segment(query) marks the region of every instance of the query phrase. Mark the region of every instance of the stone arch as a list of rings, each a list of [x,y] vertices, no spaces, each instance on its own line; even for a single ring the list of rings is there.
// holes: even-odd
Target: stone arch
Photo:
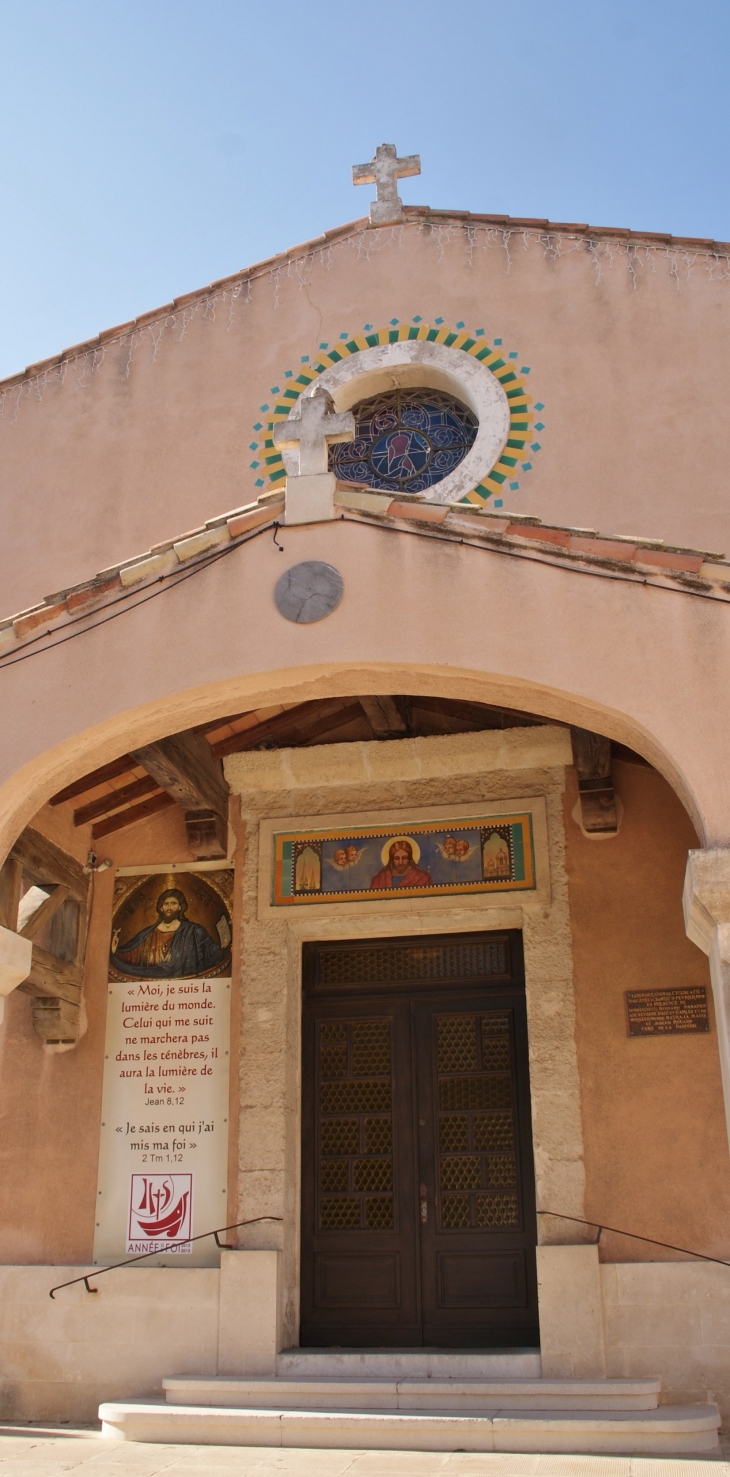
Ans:
[[[116,619],[78,625],[79,638],[39,647],[32,657],[1,668],[0,691],[8,721],[0,764],[0,850],[3,854],[39,806],[66,783],[128,749],[221,715],[267,704],[362,692],[419,692],[491,703],[594,729],[633,747],[658,768],[679,795],[705,845],[730,840],[730,796],[723,760],[730,723],[730,693],[721,676],[730,655],[725,609],[677,592],[596,576],[466,545],[344,520],[283,531],[285,562],[269,536],[243,545],[231,557],[137,605]],[[325,620],[304,627],[281,618],[272,599],[280,570],[310,556],[327,560],[340,570],[346,591],[340,607]],[[680,696],[703,686],[712,695],[701,715]]]

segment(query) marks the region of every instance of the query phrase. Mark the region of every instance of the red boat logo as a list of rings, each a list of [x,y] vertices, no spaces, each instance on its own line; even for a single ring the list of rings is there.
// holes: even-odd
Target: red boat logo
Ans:
[[[180,1243],[188,1242],[192,1232],[192,1174],[132,1174],[131,1182],[128,1240],[128,1251],[167,1250],[181,1250]]]

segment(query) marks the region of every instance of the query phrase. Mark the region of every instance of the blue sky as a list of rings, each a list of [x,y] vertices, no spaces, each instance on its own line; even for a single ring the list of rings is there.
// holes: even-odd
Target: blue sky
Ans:
[[[0,239],[0,376],[367,211],[371,190],[351,187],[350,165],[370,158],[377,142],[393,141],[401,153],[421,152],[423,176],[402,182],[406,202],[730,239],[727,80],[730,52],[729,0],[499,0],[275,0],[0,0],[0,169],[3,227]]]

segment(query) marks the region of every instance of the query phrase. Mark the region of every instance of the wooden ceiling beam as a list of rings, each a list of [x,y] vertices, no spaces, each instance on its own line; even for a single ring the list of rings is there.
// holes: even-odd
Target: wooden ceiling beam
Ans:
[[[118,810],[129,803],[145,796],[160,788],[155,780],[151,776],[147,775],[101,797],[75,810],[73,814],[73,825],[78,827]]]
[[[409,699],[412,708],[427,712],[446,714],[481,724],[486,727],[485,719],[492,715],[512,719],[519,719],[529,726],[542,724],[553,721],[528,713],[492,705],[475,703],[463,700],[414,696]],[[562,723],[557,726],[567,726]]]
[[[361,696],[358,700],[366,716],[376,738],[388,738],[398,735],[406,735],[408,726],[398,704],[398,700],[392,696],[381,696]]]
[[[143,766],[149,775],[186,810],[211,808],[227,814],[228,788],[221,765],[212,754],[211,747],[202,736],[184,733],[171,736],[134,751],[135,762]]]
[[[214,755],[210,745],[203,735],[188,732],[173,735],[134,751],[134,758],[185,812],[188,843],[197,860],[223,858],[228,853],[228,788],[220,759]]]
[[[136,768],[136,762],[131,754],[125,754],[110,763],[91,772],[82,778],[66,787],[51,797],[49,802],[51,806],[56,806],[85,793],[104,783]]]
[[[212,746],[211,751],[215,758],[222,758],[229,754],[242,751],[247,748],[254,748],[270,739],[277,739],[283,734],[300,726],[304,729],[304,720],[310,717],[314,719],[321,715],[329,714],[333,715],[342,710],[343,699],[333,700],[313,700],[289,709],[259,724],[228,736]]]
[[[588,730],[573,726],[571,732],[573,759],[577,774],[583,829],[590,834],[615,834],[618,829],[618,817],[612,777],[611,740]]]
[[[127,808],[97,823],[92,826],[92,839],[97,840],[118,830],[122,829],[175,804],[175,799],[164,791],[160,791],[139,804]]]

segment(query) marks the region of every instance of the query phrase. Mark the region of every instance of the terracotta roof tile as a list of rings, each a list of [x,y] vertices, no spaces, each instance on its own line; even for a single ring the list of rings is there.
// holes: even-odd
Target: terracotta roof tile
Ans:
[[[661,540],[641,539],[543,523],[533,516],[499,512],[471,504],[446,504],[426,499],[391,498],[360,485],[337,482],[336,509],[342,517],[371,524],[384,522],[428,536],[444,537],[508,554],[561,564],[568,570],[582,564],[594,573],[615,577],[617,570],[645,584],[672,585],[691,593],[714,593],[724,600],[730,585],[730,561],[718,553],[663,544]],[[244,507],[218,516],[199,527],[100,572],[95,578],[58,593],[0,623],[0,647],[6,656],[14,644],[37,638],[65,620],[78,619],[94,606],[119,598],[148,581],[164,579],[275,522],[285,505],[283,488]]]

